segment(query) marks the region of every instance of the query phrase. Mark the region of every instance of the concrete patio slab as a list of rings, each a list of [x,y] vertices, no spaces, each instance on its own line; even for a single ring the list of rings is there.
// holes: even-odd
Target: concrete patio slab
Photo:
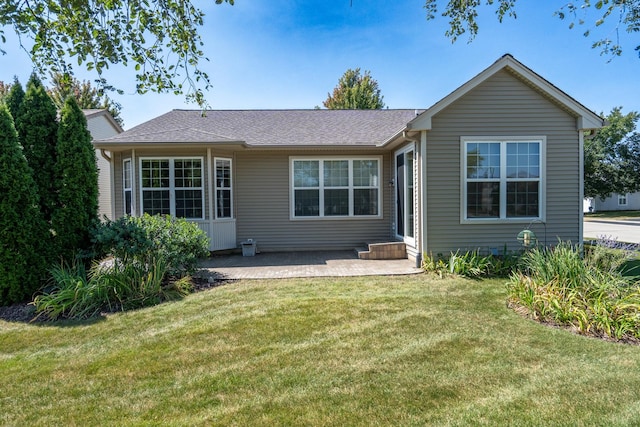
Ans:
[[[415,267],[415,262],[407,259],[395,260],[364,260],[358,259],[354,251],[313,251],[305,252],[261,253],[254,256],[230,255],[219,255],[213,256],[201,262],[200,266],[204,275],[218,279],[265,279],[315,277],[334,277],[380,275],[404,275],[422,273],[421,269]]]

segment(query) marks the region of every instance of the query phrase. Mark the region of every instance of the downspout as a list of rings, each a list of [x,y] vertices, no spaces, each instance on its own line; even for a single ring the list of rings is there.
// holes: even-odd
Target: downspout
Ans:
[[[112,158],[107,154],[107,150],[103,149],[100,149],[100,153],[103,158],[109,162],[111,162]]]

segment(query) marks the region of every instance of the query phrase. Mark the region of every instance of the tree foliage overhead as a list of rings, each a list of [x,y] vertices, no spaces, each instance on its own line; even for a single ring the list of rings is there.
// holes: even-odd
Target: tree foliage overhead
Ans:
[[[66,100],[70,96],[75,98],[80,109],[107,109],[116,122],[123,127],[123,121],[120,114],[122,109],[120,104],[112,100],[100,90],[92,86],[89,81],[80,81],[69,74],[57,73],[51,73],[51,80],[52,87],[47,91],[58,109],[62,110]]]
[[[384,107],[383,96],[381,96],[377,81],[372,78],[369,71],[365,71],[362,76],[359,67],[354,70],[348,69],[340,79],[332,94],[328,94],[327,98],[322,104],[329,109],[380,109]]]
[[[4,28],[11,27],[21,40],[21,47],[28,51],[34,63],[41,73],[45,71],[72,73],[75,65],[97,72],[100,84],[110,88],[103,76],[103,71],[115,63],[133,67],[136,72],[137,91],[142,94],[148,91],[186,93],[188,98],[204,106],[205,101],[202,89],[208,89],[210,84],[208,75],[198,67],[203,55],[202,42],[199,31],[203,24],[203,11],[195,6],[191,0],[82,0],[67,1],[31,0],[5,0],[0,3],[0,41],[5,42]],[[215,0],[216,4],[226,3],[233,4],[234,0]],[[34,42],[27,47],[22,40]]]
[[[600,49],[603,54],[618,56],[623,50],[620,41],[619,33],[621,30],[630,33],[636,33],[640,31],[640,0],[579,0],[574,2],[560,2],[555,14],[559,19],[569,21],[569,29],[579,27],[584,29],[583,33],[584,37],[590,37],[594,29],[603,25],[607,22],[614,22],[611,35],[595,40],[592,47]],[[468,40],[472,41],[478,33],[479,29],[478,23],[479,9],[486,5],[494,8],[498,21],[502,22],[505,17],[516,18],[516,7],[517,0],[450,0],[446,1],[438,0],[426,0],[425,6],[428,21],[434,19],[439,14],[449,20],[449,27],[444,34],[454,42],[464,34],[468,34]],[[640,44],[634,48],[640,56]]]
[[[615,107],[606,118],[608,124],[593,135],[585,139],[584,148],[585,153],[584,170],[584,189],[585,197],[598,197],[605,198],[614,193],[622,194],[640,191],[640,134],[635,130],[640,114],[633,112],[623,115],[621,107]]]

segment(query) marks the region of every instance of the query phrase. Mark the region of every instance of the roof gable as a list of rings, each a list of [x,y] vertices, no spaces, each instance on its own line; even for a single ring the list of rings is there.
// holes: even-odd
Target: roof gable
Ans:
[[[120,133],[125,132],[120,125],[113,117],[107,109],[82,109],[83,112],[87,121],[101,117],[109,123],[114,129],[116,133]]]
[[[432,118],[437,114],[502,70],[506,70],[569,112],[577,118],[577,128],[580,130],[601,128],[604,124],[603,119],[530,69],[508,54],[506,54],[489,67],[439,101],[406,125],[409,130],[430,130],[432,126]]]

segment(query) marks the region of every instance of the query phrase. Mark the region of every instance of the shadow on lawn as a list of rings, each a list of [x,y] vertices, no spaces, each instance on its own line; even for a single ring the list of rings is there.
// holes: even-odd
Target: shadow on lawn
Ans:
[[[28,303],[19,303],[8,306],[0,307],[0,320],[13,323],[21,323],[30,324],[38,326],[44,326],[67,327],[84,326],[93,324],[104,321],[106,319],[104,315],[97,316],[89,319],[77,320],[68,319],[48,320],[45,318],[38,318],[34,306]]]

